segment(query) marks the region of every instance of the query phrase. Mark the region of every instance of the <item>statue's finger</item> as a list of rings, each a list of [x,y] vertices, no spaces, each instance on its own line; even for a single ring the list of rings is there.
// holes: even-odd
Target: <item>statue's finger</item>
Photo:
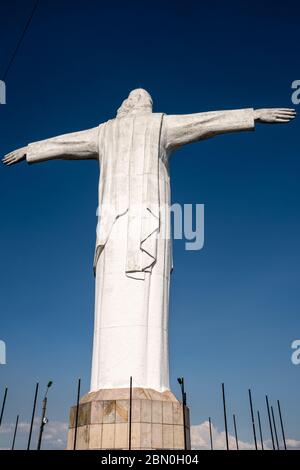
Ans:
[[[281,111],[281,110],[277,113],[281,115],[282,115],[295,117],[296,115],[296,113],[295,112]]]
[[[291,120],[295,118],[297,116],[293,115],[288,115],[280,113],[280,114],[277,115],[277,117],[285,119],[287,119]]]
[[[6,158],[9,157],[13,156],[14,154],[14,152],[8,152],[10,153],[6,154],[5,158],[6,156]]]
[[[295,112],[296,114],[296,110],[293,108],[279,108],[280,111],[284,111]]]
[[[282,123],[286,123],[290,122],[290,119],[280,118],[276,118],[276,122]]]
[[[284,111],[278,110],[276,114],[277,115],[283,115],[288,117],[291,116],[295,116],[295,113],[291,113]]]
[[[279,109],[278,111],[283,113],[292,114],[296,114],[296,110],[292,109]]]
[[[277,113],[276,113],[276,117],[281,117],[287,119],[294,119],[295,115],[294,117],[294,114]]]

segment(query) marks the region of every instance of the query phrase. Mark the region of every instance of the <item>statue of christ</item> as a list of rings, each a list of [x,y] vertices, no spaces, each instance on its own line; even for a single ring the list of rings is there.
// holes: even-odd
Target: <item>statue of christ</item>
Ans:
[[[183,115],[169,115],[162,113],[153,113],[151,96],[143,89],[134,89],[118,110],[116,117],[91,129],[59,136],[32,143],[7,155],[3,161],[8,166],[26,159],[28,163],[33,163],[56,159],[97,159],[100,164],[99,199],[99,215],[94,264],[96,288],[91,390],[118,388],[128,388],[129,379],[132,375],[134,386],[152,389],[161,392],[169,389],[168,322],[170,274],[172,267],[170,224],[170,193],[169,160],[172,153],[181,146],[225,133],[255,130],[255,123],[287,123],[295,117],[295,110],[287,108],[263,109],[245,109],[205,112]]]

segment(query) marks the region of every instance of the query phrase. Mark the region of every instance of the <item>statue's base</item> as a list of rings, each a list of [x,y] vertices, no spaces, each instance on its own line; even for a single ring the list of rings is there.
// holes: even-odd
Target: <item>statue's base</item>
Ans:
[[[89,393],[81,399],[78,412],[76,450],[99,449],[129,449],[129,426],[130,392],[129,388],[123,389],[107,389]],[[184,449],[183,406],[170,391],[160,393],[151,389],[133,388],[132,393],[131,422],[131,449]],[[71,451],[74,447],[76,412],[77,407],[73,406],[70,411],[70,417],[67,449]],[[185,406],[186,440],[186,447],[190,450],[190,434],[189,411]]]

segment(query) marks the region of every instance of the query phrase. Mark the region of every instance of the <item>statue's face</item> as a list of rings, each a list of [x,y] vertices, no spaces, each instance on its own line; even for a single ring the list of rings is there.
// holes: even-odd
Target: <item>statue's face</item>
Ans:
[[[118,110],[118,116],[122,116],[130,114],[135,114],[139,112],[152,112],[153,101],[150,95],[146,90],[142,89],[136,89],[131,91],[127,99],[123,101],[122,105]]]

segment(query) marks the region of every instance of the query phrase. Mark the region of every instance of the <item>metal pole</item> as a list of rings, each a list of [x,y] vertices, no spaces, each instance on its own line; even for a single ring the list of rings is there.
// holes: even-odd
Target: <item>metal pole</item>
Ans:
[[[222,392],[223,402],[224,420],[225,425],[226,443],[226,447],[228,451],[229,449],[228,433],[227,424],[226,405],[225,394],[224,383],[222,383]]]
[[[209,424],[210,438],[211,450],[213,450],[213,443],[212,432],[212,428],[211,419],[209,416]]]
[[[268,397],[266,394],[265,399],[266,397],[266,403],[267,407],[268,417],[270,429],[271,436],[272,442],[273,450],[275,450],[275,446],[273,433],[271,420],[270,409],[269,404]]]
[[[235,414],[233,414],[233,418],[234,428],[235,433],[236,445],[238,451],[239,449],[238,439],[237,430],[236,421]]]
[[[81,380],[79,377],[78,381],[77,396],[77,402],[75,420],[74,438],[74,441],[73,450],[76,450],[77,435],[78,421],[79,410],[80,392],[81,384]]]
[[[47,397],[46,396],[43,400],[42,405],[42,414],[40,426],[40,430],[39,434],[37,450],[40,450],[41,448],[42,436],[44,428],[45,423],[46,424],[45,420],[46,418],[45,414],[46,415]]]
[[[11,450],[14,450],[15,443],[17,431],[19,418],[19,415],[17,415],[15,426],[13,438],[12,446]]]
[[[5,407],[6,400],[7,396],[8,388],[6,387],[5,389],[3,401],[1,410],[0,419],[0,425],[1,427],[3,415]]]
[[[42,415],[41,419],[39,436],[37,450],[40,450],[41,448],[42,437],[45,424],[46,425],[48,421],[48,420],[46,417],[47,398],[47,394],[49,389],[52,385],[52,381],[49,381],[47,385],[47,386],[44,398],[42,404]]]
[[[278,409],[280,420],[282,434],[284,446],[284,449],[287,450],[285,435],[283,423],[282,417],[280,403],[278,399],[277,401]]]
[[[251,415],[253,431],[255,447],[255,450],[258,450],[257,444],[256,433],[254,417],[252,401],[251,391],[249,388],[248,393],[249,391],[249,397],[250,405]]]
[[[184,377],[178,377],[177,380],[179,384],[181,389],[182,399],[183,420],[183,424],[184,440],[184,450],[187,450],[187,445],[186,426],[186,395],[184,387]]]
[[[28,442],[27,446],[27,450],[30,450],[30,446],[31,442],[32,433],[34,421],[36,406],[37,398],[39,386],[39,383],[37,383],[36,386],[34,400],[33,405],[33,409],[32,413],[30,429],[29,434]]]
[[[261,447],[262,449],[260,450],[264,450],[264,446],[263,441],[262,430],[261,425],[260,414],[258,410],[257,412],[258,420],[259,428],[261,443]]]
[[[129,443],[128,447],[130,451],[131,449],[131,437],[132,419],[132,377],[130,377],[130,393],[129,410]]]
[[[186,394],[184,386],[184,379],[182,376],[182,393],[183,411],[183,418],[184,436],[184,450],[187,450],[187,445],[186,426]]]
[[[278,450],[280,449],[279,444],[277,432],[275,420],[273,408],[271,405],[271,411],[273,423],[275,436],[277,448]]]

